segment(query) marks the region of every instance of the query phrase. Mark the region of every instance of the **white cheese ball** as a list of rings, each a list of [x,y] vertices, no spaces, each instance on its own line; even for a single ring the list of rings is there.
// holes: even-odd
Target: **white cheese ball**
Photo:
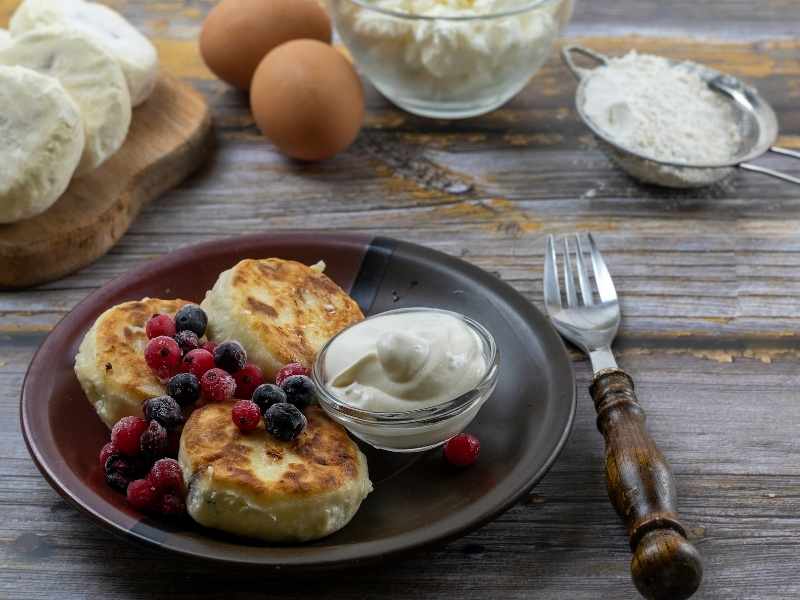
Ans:
[[[16,36],[40,27],[58,25],[75,29],[89,36],[107,50],[119,64],[125,76],[133,106],[137,106],[146,101],[153,91],[159,71],[159,64],[157,52],[153,44],[121,15],[112,9],[101,4],[79,0],[24,0],[12,17],[10,27],[12,34]]]
[[[57,80],[22,67],[0,66],[0,166],[0,223],[11,223],[40,214],[52,205],[66,189],[81,158],[84,146],[84,131],[78,106]]]
[[[57,27],[51,27],[31,31],[13,39],[10,46],[0,51],[0,64],[22,66],[58,79],[79,107],[85,130],[86,142],[78,171],[79,175],[94,170],[114,154],[124,143],[131,121],[131,100],[123,74],[118,64],[104,49],[80,32]]]

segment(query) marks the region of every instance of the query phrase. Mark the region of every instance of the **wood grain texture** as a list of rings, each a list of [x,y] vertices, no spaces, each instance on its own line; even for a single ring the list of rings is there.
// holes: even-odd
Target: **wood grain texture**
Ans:
[[[73,180],[65,193],[45,212],[33,218],[0,227],[0,288],[24,288],[56,279],[85,266],[104,254],[122,236],[145,205],[176,185],[201,166],[209,150],[211,121],[209,108],[203,97],[192,88],[171,75],[162,73],[148,102],[136,109],[126,141],[119,151],[94,172]]]
[[[702,561],[697,550],[687,539],[686,527],[680,522],[677,510],[677,493],[672,469],[647,430],[645,423],[645,413],[637,401],[632,378],[622,370],[604,370],[594,376],[590,391],[598,417],[597,425],[605,440],[605,469],[607,489],[612,504],[625,524],[633,556],[631,564],[632,578],[638,590],[649,600],[684,600],[695,593],[702,580]]]
[[[46,332],[86,294],[137,264],[193,242],[273,228],[356,229],[423,243],[463,258],[504,278],[534,303],[541,305],[545,234],[593,230],[612,271],[622,301],[623,323],[615,347],[621,367],[633,375],[651,434],[674,469],[682,520],[704,559],[704,582],[695,598],[751,600],[800,598],[800,581],[795,567],[800,549],[800,469],[797,427],[800,419],[800,193],[796,187],[746,173],[705,191],[677,192],[639,185],[616,170],[601,153],[573,110],[574,80],[556,57],[505,107],[481,118],[451,123],[421,119],[398,111],[367,85],[368,120],[356,145],[330,162],[304,166],[284,159],[258,135],[244,97],[211,78],[197,55],[195,39],[201,19],[215,0],[115,0],[111,3],[155,39],[166,69],[189,80],[211,103],[216,129],[217,153],[201,172],[147,208],[107,256],[68,278],[22,293],[0,294],[0,599],[74,598],[251,598],[255,596],[363,598],[631,600],[639,597],[630,580],[628,545],[624,529],[608,500],[603,477],[604,451],[587,391],[591,376],[582,356],[575,354],[580,403],[574,432],[561,458],[525,503],[465,539],[381,568],[325,579],[265,580],[257,573],[220,572],[129,545],[103,532],[62,501],[41,478],[28,457],[18,430],[18,394],[27,364]],[[796,38],[800,4],[792,0],[674,0],[578,0],[568,38],[613,54],[630,47],[708,62],[754,82],[777,110],[785,144],[800,148],[800,45]],[[763,162],[800,175],[800,164],[772,157]],[[8,15],[17,0],[0,0],[0,15]]]

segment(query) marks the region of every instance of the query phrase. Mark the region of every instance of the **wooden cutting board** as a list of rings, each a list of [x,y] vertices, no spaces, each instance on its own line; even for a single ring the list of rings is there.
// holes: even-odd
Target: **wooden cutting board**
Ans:
[[[123,147],[96,171],[74,180],[61,198],[47,211],[36,217],[9,225],[0,225],[0,288],[22,288],[54,280],[86,266],[107,252],[127,230],[143,206],[177,185],[202,164],[211,142],[211,121],[210,110],[203,96],[188,85],[169,75],[162,74],[152,95],[146,103],[134,110],[130,132]]]

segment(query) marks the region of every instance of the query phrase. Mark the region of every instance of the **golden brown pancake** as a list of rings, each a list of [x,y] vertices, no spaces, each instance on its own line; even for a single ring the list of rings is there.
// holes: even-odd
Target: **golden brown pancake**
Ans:
[[[86,395],[105,424],[110,428],[122,417],[131,415],[142,416],[142,402],[148,398],[165,394],[165,387],[152,372],[144,360],[144,350],[148,340],[145,330],[145,325],[151,316],[158,313],[174,314],[188,301],[145,298],[139,301],[125,302],[105,311],[96,321],[84,338],[75,359],[75,373]]]
[[[184,427],[181,439],[179,459],[189,486],[187,504],[190,515],[201,524],[240,535],[276,542],[297,542],[320,538],[336,531],[348,523],[372,488],[368,475],[366,459],[344,429],[334,422],[317,406],[308,407],[304,412],[309,423],[298,438],[290,442],[281,441],[266,432],[262,424],[255,431],[242,433],[231,420],[232,403],[211,403],[195,410]]]
[[[202,305],[209,318],[208,336],[215,341],[236,340],[243,344],[250,360],[259,366],[270,379],[286,363],[297,362],[310,367],[324,344],[339,331],[364,318],[359,306],[337,285],[321,271],[323,267],[310,267],[298,262],[272,258],[259,260],[246,259],[220,275],[213,288],[207,293]]]

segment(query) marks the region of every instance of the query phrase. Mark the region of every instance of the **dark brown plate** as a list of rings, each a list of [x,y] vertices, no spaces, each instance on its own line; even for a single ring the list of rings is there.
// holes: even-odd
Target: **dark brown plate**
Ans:
[[[465,534],[507,510],[544,476],[565,443],[571,429],[575,408],[575,390],[571,365],[563,343],[542,314],[511,287],[473,265],[426,248],[395,240],[354,235],[295,232],[257,235],[188,247],[138,268],[90,295],[57,325],[34,357],[24,382],[21,403],[22,430],[30,453],[44,476],[59,493],[104,526],[131,539],[190,556],[234,564],[308,570],[352,565],[387,557]],[[298,546],[269,546],[220,534],[186,521],[174,523],[144,516],[128,507],[123,496],[105,485],[96,456],[109,435],[87,401],[73,373],[73,359],[83,335],[102,311],[117,303],[146,296],[200,301],[219,273],[244,258],[275,257],[299,260],[309,264],[323,258],[328,266],[327,273],[354,296],[368,314],[392,308],[423,305],[456,310],[478,320],[493,333],[499,348],[501,363],[498,387],[469,429],[480,437],[483,450],[476,466],[459,471],[446,467],[438,450],[415,455],[390,454],[365,448],[375,489],[348,527],[322,540]]]

